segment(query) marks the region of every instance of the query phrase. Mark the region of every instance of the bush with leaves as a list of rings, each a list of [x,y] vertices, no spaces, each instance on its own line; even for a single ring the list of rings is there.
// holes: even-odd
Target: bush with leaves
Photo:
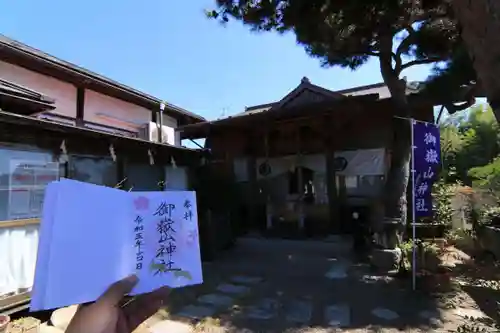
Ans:
[[[433,211],[434,209],[433,222],[436,223],[443,224],[447,226],[451,226],[454,212],[451,201],[455,193],[456,185],[446,184],[444,178],[442,178],[434,184],[432,193],[433,201]]]
[[[496,206],[486,206],[481,212],[480,221],[479,221],[481,225],[489,225],[500,226],[500,207]]]
[[[441,154],[446,181],[450,183],[459,180],[469,186],[479,186],[485,188],[491,188],[490,185],[496,183],[496,175],[500,174],[500,161],[494,161],[500,153],[500,129],[491,109],[488,105],[480,104],[468,110],[466,114],[459,114],[448,117],[440,123],[440,134]]]

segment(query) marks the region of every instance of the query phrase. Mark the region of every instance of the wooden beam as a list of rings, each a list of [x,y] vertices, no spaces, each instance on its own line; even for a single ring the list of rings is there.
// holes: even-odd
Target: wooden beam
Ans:
[[[28,303],[30,299],[30,292],[23,292],[1,298],[0,299],[0,313],[5,314],[10,314],[28,307]],[[14,311],[8,311],[10,310],[16,310]]]
[[[33,218],[29,219],[9,220],[0,221],[0,229],[5,228],[9,228],[26,226],[31,225],[36,225],[40,224],[40,219],[38,218]]]

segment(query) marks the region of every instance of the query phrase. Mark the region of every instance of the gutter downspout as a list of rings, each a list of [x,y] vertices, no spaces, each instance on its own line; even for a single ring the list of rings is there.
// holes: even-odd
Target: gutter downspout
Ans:
[[[160,105],[160,111],[159,126],[159,130],[158,134],[159,142],[162,143],[163,143],[163,137],[162,133],[163,125],[163,114],[165,107],[165,103],[162,102]]]

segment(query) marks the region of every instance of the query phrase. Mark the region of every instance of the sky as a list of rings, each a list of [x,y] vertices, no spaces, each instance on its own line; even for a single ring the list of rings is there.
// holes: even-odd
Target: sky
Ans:
[[[186,0],[182,1],[162,0],[97,0],[75,1],[51,0],[38,1],[28,0],[0,0],[0,33],[60,58],[150,94],[210,119],[214,119],[244,111],[244,107],[278,100],[298,85],[302,77],[307,76],[313,84],[334,90],[375,83],[382,82],[377,60],[373,60],[357,71],[337,68],[321,68],[319,61],[308,56],[302,47],[297,45],[292,34],[281,36],[274,33],[256,34],[237,22],[231,22],[225,27],[205,17],[204,10],[214,7],[215,0]],[[409,68],[403,75],[410,80],[424,80],[429,72],[429,65]]]

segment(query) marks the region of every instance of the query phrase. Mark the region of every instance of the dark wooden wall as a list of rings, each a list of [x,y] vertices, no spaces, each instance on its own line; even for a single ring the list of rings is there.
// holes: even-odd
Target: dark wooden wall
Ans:
[[[328,150],[340,150],[363,149],[382,147],[390,148],[393,138],[393,126],[397,126],[397,122],[405,120],[393,118],[391,103],[377,103],[373,108],[366,110],[342,110],[312,117],[302,117],[291,120],[256,124],[249,124],[249,126],[229,127],[214,129],[207,140],[207,147],[211,149],[214,158],[220,162],[224,161],[231,162],[235,157],[252,156],[257,157],[270,156],[281,156],[295,154],[299,151],[304,154],[324,153]],[[413,114],[415,119],[433,122],[433,109],[431,105],[424,105],[414,109]]]

